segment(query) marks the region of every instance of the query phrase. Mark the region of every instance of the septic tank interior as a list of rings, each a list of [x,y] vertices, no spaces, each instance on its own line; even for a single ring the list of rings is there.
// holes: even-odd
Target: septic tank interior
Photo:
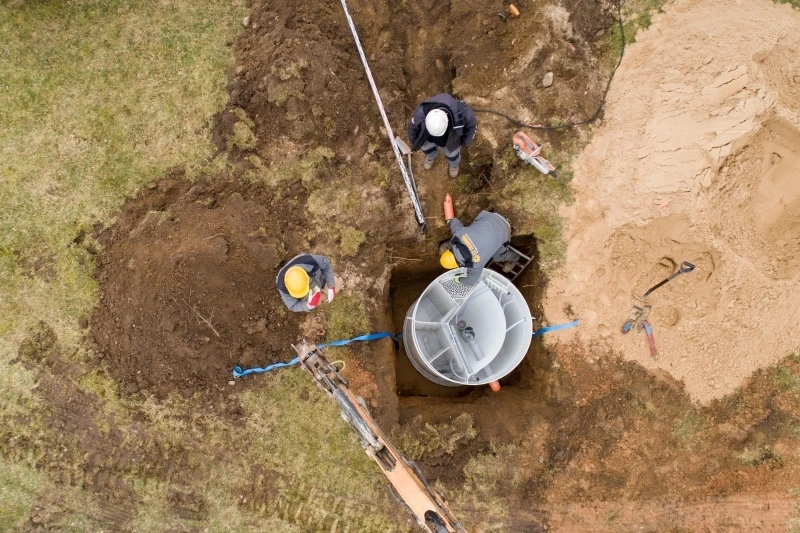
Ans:
[[[478,282],[471,285],[464,283],[467,269],[459,268],[440,274],[409,308],[404,319],[403,344],[406,355],[417,371],[429,380],[444,386],[485,385],[505,377],[521,362],[531,342],[532,318],[525,299],[509,279],[489,268],[482,269]]]
[[[530,236],[512,237],[512,245],[534,257],[534,261],[513,283],[500,273],[484,269],[483,280],[473,287],[455,285],[451,279],[457,271],[445,271],[439,265],[437,255],[412,257],[409,250],[402,250],[402,256],[410,259],[395,266],[392,271],[388,305],[394,331],[404,331],[404,340],[397,345],[395,363],[397,393],[402,404],[428,403],[439,398],[460,402],[470,402],[490,392],[487,384],[498,378],[503,388],[544,383],[542,376],[548,366],[547,355],[541,344],[541,339],[531,339],[531,332],[539,327],[536,321],[532,322],[529,317],[539,317],[541,288],[544,280],[539,272],[534,239]]]

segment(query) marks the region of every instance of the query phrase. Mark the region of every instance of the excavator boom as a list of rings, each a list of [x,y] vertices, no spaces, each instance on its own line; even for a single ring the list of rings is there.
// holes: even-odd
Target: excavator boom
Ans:
[[[343,418],[357,433],[367,454],[374,459],[389,480],[394,497],[411,512],[424,531],[431,533],[467,533],[455,519],[443,495],[429,486],[418,466],[413,462],[406,460],[402,455],[388,440],[371,416],[362,398],[355,395],[349,389],[346,382],[320,349],[313,344],[305,341],[293,346],[299,357],[301,366],[310,373],[316,384],[338,403]]]

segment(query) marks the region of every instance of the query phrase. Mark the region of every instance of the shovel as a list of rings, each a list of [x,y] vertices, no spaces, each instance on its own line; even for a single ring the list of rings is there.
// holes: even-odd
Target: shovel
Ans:
[[[676,277],[681,274],[692,272],[695,268],[695,265],[684,260],[680,265],[677,271],[668,277],[647,290],[641,298],[642,301],[649,295],[657,289],[661,287]]]

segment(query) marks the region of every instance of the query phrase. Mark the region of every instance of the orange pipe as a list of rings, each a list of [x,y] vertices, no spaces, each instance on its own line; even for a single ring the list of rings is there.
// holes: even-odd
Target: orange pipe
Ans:
[[[493,392],[498,392],[502,389],[501,388],[500,382],[496,380],[489,383],[489,386]]]
[[[448,221],[454,218],[454,210],[452,198],[449,194],[446,194],[445,200],[444,200],[443,204],[445,220]]]

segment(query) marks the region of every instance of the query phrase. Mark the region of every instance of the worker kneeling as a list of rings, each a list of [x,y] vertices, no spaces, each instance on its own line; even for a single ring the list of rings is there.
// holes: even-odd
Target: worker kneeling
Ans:
[[[276,280],[277,287],[283,301],[290,310],[296,312],[308,312],[314,309],[320,302],[322,290],[327,288],[327,298],[330,303],[337,293],[334,274],[330,261],[325,256],[310,254],[300,254],[289,261],[279,271]]]
[[[453,215],[452,200],[448,194],[445,203],[445,218],[453,235],[451,239],[441,246],[446,250],[441,254],[440,263],[444,268],[453,269],[461,266],[467,268],[467,276],[459,280],[463,283],[474,286],[480,280],[483,267],[492,260],[496,262],[516,262],[520,256],[508,247],[511,235],[511,226],[507,219],[500,214],[487,211],[481,211],[470,226],[466,226],[457,218]]]

